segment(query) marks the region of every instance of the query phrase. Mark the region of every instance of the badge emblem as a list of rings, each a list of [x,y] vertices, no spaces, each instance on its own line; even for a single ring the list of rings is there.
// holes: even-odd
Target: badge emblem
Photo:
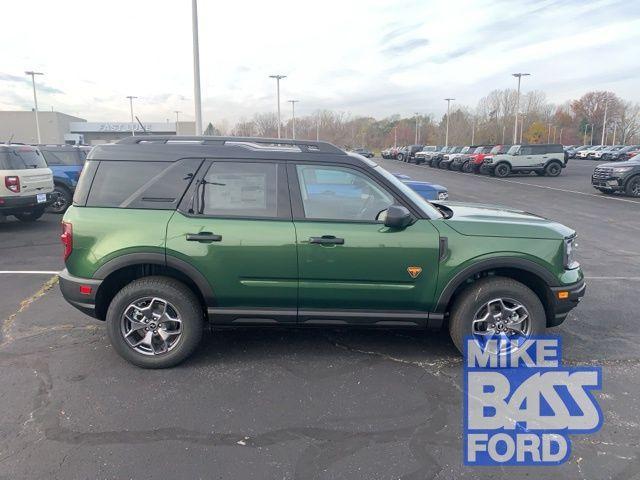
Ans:
[[[418,266],[409,266],[407,269],[407,271],[412,278],[414,278],[414,279],[418,277],[422,271],[422,268]]]

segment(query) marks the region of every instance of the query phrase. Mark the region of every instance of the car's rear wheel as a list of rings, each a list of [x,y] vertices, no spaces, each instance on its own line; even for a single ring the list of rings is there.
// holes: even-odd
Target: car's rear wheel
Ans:
[[[554,177],[559,176],[562,170],[562,167],[560,163],[554,161],[554,162],[549,163],[545,168],[545,172],[547,176]]]
[[[400,154],[397,155],[397,160],[402,161],[404,161],[404,155],[400,153]]]
[[[626,185],[625,189],[625,193],[630,196],[635,197],[640,197],[640,175],[636,175],[629,180]]]
[[[493,276],[481,279],[473,283],[458,295],[450,312],[449,329],[452,340],[460,352],[464,351],[465,338],[471,337],[481,342],[491,337],[518,343],[544,332],[546,325],[546,318],[544,308],[539,298],[533,291],[523,284],[510,278]]]
[[[15,214],[15,217],[22,222],[33,222],[39,219],[43,215],[45,211],[45,206],[35,208],[30,211],[22,212],[24,213]]]
[[[473,169],[473,166],[470,161],[465,161],[462,165],[461,167],[461,171],[467,173],[471,173]]]
[[[56,185],[52,194],[53,199],[52,203],[48,206],[47,210],[52,213],[61,214],[65,212],[70,205],[72,200],[72,196],[69,190],[62,186]]]
[[[495,168],[494,170],[495,176],[502,178],[506,177],[510,174],[511,170],[511,168],[509,164],[505,163],[499,163]]]
[[[172,278],[157,276],[136,279],[118,292],[109,305],[106,318],[108,335],[115,350],[126,360],[140,367],[147,368],[167,368],[179,364],[192,354],[200,342],[203,331],[203,312],[199,301],[192,291],[182,283]]]
[[[484,164],[483,164],[478,168],[478,172],[481,174],[486,174],[490,173],[490,170],[488,166]]]

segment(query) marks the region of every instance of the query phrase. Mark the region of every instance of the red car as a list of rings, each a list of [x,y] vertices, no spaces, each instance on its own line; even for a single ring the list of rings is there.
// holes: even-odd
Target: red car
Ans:
[[[474,151],[469,157],[468,163],[462,166],[462,171],[470,173],[470,172],[477,173],[487,173],[482,171],[482,167],[485,157],[490,154],[495,147],[492,145],[484,145],[482,146],[478,146]]]

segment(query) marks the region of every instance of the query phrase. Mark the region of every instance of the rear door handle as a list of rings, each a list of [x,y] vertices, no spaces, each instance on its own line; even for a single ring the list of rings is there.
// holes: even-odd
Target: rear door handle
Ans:
[[[334,245],[341,245],[345,243],[343,238],[338,238],[332,235],[324,235],[320,237],[309,237],[309,244]]]
[[[201,243],[205,243],[218,242],[222,240],[222,236],[215,234],[211,232],[202,232],[198,233],[190,233],[186,235],[186,241],[196,241]]]

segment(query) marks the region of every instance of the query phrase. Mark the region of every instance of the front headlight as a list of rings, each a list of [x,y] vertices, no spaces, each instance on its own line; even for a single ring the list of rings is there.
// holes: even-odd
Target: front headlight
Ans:
[[[564,239],[564,269],[572,269],[576,268],[580,265],[574,258],[574,252],[577,247],[576,236],[569,237]]]
[[[484,159],[484,163],[485,163],[489,164],[493,162],[493,158],[491,157],[485,157]]]
[[[624,173],[629,171],[634,167],[614,167],[612,170],[613,173]]]
[[[442,191],[438,193],[438,200],[447,200],[448,198],[448,192],[446,191]]]

